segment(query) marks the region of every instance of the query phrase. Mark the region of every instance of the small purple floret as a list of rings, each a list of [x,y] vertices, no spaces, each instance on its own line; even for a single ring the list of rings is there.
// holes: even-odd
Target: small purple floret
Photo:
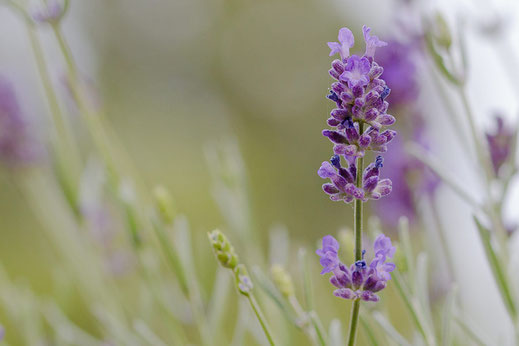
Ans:
[[[496,128],[494,132],[487,132],[486,137],[492,163],[495,175],[498,176],[499,172],[501,168],[506,162],[510,156],[514,138],[514,130],[509,127],[510,126],[505,126],[504,119],[500,116],[496,116],[495,119],[496,124]]]
[[[316,254],[321,257],[320,262],[323,267],[321,274],[323,274],[334,271],[338,267],[340,263],[338,257],[339,243],[334,237],[330,236],[325,236],[322,240],[322,248],[317,250],[316,249]]]
[[[365,56],[367,57],[374,58],[376,48],[381,47],[387,46],[386,42],[382,41],[376,36],[371,36],[370,34],[371,28],[368,27],[364,25],[363,28],[363,33],[366,44],[366,49]]]
[[[351,31],[347,28],[340,28],[338,37],[339,43],[335,42],[328,42],[328,45],[331,50],[329,55],[332,56],[338,53],[341,57],[342,60],[346,59],[349,55],[349,49],[353,47],[354,43],[354,37]]]

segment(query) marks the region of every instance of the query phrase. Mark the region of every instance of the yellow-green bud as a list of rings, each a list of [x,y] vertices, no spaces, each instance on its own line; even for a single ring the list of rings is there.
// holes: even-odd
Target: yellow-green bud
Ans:
[[[240,294],[247,296],[249,296],[252,291],[253,287],[253,285],[247,270],[245,266],[242,264],[238,264],[234,270],[236,286]]]
[[[287,298],[294,295],[294,287],[292,279],[289,273],[280,265],[273,265],[271,268],[271,272],[273,280],[276,286],[283,296]]]
[[[215,254],[217,258],[221,265],[225,267],[230,269],[234,269],[238,264],[238,257],[235,252],[234,249],[226,237],[219,230],[215,230],[208,234],[209,240],[213,248]]]
[[[436,41],[438,45],[448,50],[452,43],[452,35],[449,27],[444,17],[438,12],[435,17],[435,35]]]
[[[155,202],[155,204],[159,212],[161,217],[166,224],[171,224],[173,221],[176,213],[175,210],[173,199],[171,195],[167,189],[164,186],[160,185],[153,188],[153,195]]]

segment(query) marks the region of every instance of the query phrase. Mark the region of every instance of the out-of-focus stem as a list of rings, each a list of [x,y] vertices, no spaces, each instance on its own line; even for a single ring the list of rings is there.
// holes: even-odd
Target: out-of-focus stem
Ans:
[[[498,212],[497,204],[490,190],[490,186],[494,175],[492,166],[488,151],[481,144],[483,139],[475,126],[474,115],[466,94],[466,87],[464,84],[457,87],[465,110],[466,117],[470,127],[471,132],[480,163],[483,166],[485,174],[485,182],[486,202],[488,214],[492,222],[496,237],[499,243],[501,257],[507,261],[508,259],[507,232],[503,224],[501,217]]]
[[[411,295],[411,293],[405,284],[399,272],[397,270],[391,275],[397,289],[397,291],[404,302],[415,324],[427,345],[435,345],[434,338],[432,333],[429,329],[419,306],[419,304]]]
[[[442,166],[435,160],[423,149],[419,146],[413,143],[406,145],[406,151],[411,155],[429,168],[449,187],[462,199],[477,210],[482,212],[487,213],[487,210],[482,206],[470,195],[456,182],[451,178]]]
[[[479,133],[475,124],[473,112],[467,97],[465,83],[457,87],[464,109],[465,109],[466,119],[469,125],[470,131],[472,138],[480,163],[483,167],[487,180],[493,176],[493,171],[488,153],[485,151],[481,143],[482,136]]]
[[[247,297],[252,308],[257,318],[260,323],[263,330],[267,338],[270,345],[273,346],[275,345],[266,320],[262,313],[256,300],[252,294],[250,293]]]
[[[447,236],[446,235],[446,231],[441,222],[441,218],[436,204],[436,200],[431,196],[429,198],[429,205],[430,203],[433,218],[436,224],[436,228],[438,232],[438,236],[440,240],[440,243],[443,249],[444,254],[446,258],[447,266],[449,273],[450,279],[454,281],[455,279],[454,262],[448,246]]]
[[[56,165],[58,176],[62,185],[65,195],[69,203],[77,213],[77,192],[78,178],[80,174],[81,166],[80,156],[78,147],[72,136],[72,132],[69,124],[59,105],[58,99],[52,84],[44,58],[43,51],[34,31],[34,26],[30,23],[28,18],[24,18],[24,20],[32,52],[35,59],[37,69],[50,110],[52,118],[53,128],[51,138],[51,142],[56,155]]]
[[[518,314],[510,287],[506,275],[503,270],[503,267],[499,259],[492,246],[490,236],[490,231],[485,228],[479,221],[477,218],[474,218],[482,242],[490,265],[502,297],[503,301],[512,320],[515,330],[517,331]]]
[[[52,29],[55,37],[57,41],[66,64],[71,92],[83,117],[87,124],[90,133],[101,154],[105,160],[108,170],[112,174],[116,172],[112,158],[109,141],[105,130],[97,116],[86,103],[82,88],[78,85],[80,84],[78,72],[71,52],[65,40],[58,24],[53,24]]]

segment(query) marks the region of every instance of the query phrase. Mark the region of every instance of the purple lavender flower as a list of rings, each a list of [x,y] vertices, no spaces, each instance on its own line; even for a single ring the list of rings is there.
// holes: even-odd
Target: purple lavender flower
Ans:
[[[395,250],[389,238],[381,234],[375,239],[374,246],[374,258],[368,266],[364,259],[357,261],[348,268],[337,258],[337,252],[340,246],[333,236],[328,235],[323,238],[323,242],[322,249],[318,249],[316,252],[321,258],[321,263],[323,267],[321,274],[332,272],[333,274],[330,278],[330,282],[337,288],[334,292],[334,295],[341,298],[354,300],[359,299],[376,302],[379,298],[376,293],[386,287],[387,281],[391,279],[391,272],[395,269],[395,265],[385,260],[394,256]],[[330,265],[329,258],[333,257],[333,265]]]
[[[499,170],[506,162],[509,159],[514,138],[514,131],[510,127],[506,127],[504,123],[504,119],[500,116],[495,117],[496,124],[496,128],[494,132],[487,132],[486,137],[492,163],[495,175],[498,176]]]
[[[64,13],[65,8],[63,4],[58,0],[50,0],[32,11],[32,17],[35,22],[40,23],[54,23],[60,20]]]
[[[18,103],[12,85],[4,78],[0,75],[0,160],[6,165],[11,167],[18,166],[22,166],[34,162],[40,154],[36,147],[34,142],[28,131],[28,127]]]
[[[380,169],[383,165],[383,161],[381,156],[376,157],[376,161],[367,166],[363,174],[361,187],[355,186],[357,172],[354,163],[349,160],[347,168],[341,166],[340,156],[334,155],[330,162],[324,161],[318,171],[318,175],[324,179],[330,179],[330,183],[327,183],[322,186],[324,192],[330,195],[330,199],[334,201],[342,201],[349,203],[356,199],[364,201],[371,199],[377,200],[384,196],[388,195],[392,189],[392,182],[388,179],[379,179]]]
[[[330,93],[327,97],[336,103],[336,108],[331,111],[327,124],[337,129],[323,131],[323,135],[329,138],[335,145],[334,150],[335,154],[344,156],[363,157],[366,150],[385,152],[387,144],[394,138],[396,132],[389,130],[381,131],[382,126],[390,126],[396,121],[392,115],[387,114],[388,104],[385,100],[389,94],[390,90],[383,79],[379,78],[383,72],[383,68],[378,65],[374,60],[375,51],[377,47],[386,46],[385,42],[381,41],[375,36],[370,36],[370,28],[364,26],[363,30],[366,43],[366,52],[364,56],[353,55],[349,57],[349,50],[353,45],[354,40],[350,30],[346,28],[341,29],[339,35],[339,43],[335,42],[327,43],[331,49],[330,55],[339,53],[342,60],[334,60],[329,73],[337,81],[332,83]]]

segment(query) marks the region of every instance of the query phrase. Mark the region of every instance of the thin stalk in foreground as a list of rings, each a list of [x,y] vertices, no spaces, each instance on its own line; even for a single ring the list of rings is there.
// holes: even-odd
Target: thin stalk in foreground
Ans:
[[[503,271],[499,259],[492,246],[490,236],[490,231],[483,226],[475,216],[474,218],[475,222],[488,259],[490,265],[493,270],[492,271],[504,303],[511,318],[515,329],[517,330],[518,314],[510,287],[506,275]]]
[[[250,304],[257,318],[260,323],[263,330],[268,340],[270,345],[273,346],[275,345],[267,323],[265,318],[262,313],[256,300],[252,294],[249,294],[247,297]]]
[[[361,199],[356,199],[354,203],[354,227],[355,249],[355,261],[359,261],[362,260],[362,223],[363,203]],[[360,308],[360,299],[356,299],[353,303],[351,315],[350,326],[348,341],[348,345],[351,346],[355,345],[356,334]],[[357,165],[356,186],[360,188],[362,185],[363,161],[363,157],[359,157],[357,160]],[[363,129],[363,124],[361,123],[359,127],[360,128],[359,132],[362,133]]]

